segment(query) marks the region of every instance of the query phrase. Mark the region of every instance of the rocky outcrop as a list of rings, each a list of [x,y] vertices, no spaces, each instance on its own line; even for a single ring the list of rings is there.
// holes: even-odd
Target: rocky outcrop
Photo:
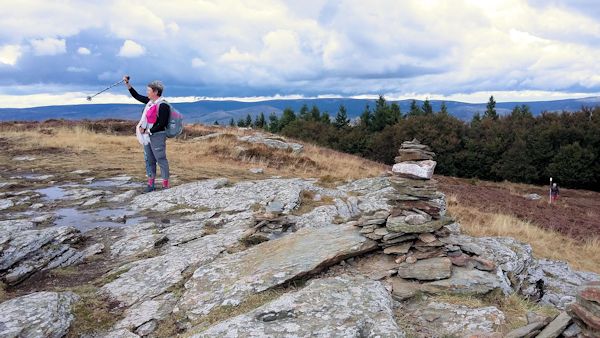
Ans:
[[[103,286],[101,290],[112,298],[118,301],[124,306],[131,306],[138,302],[151,299],[164,293],[172,286],[180,282],[184,277],[184,271],[190,267],[213,260],[220,253],[225,250],[222,240],[218,235],[204,237],[192,242],[181,248],[174,248],[170,253],[149,258],[138,260],[120,267],[111,272],[112,275],[118,275],[118,278]]]
[[[116,333],[119,330],[125,331],[124,337],[133,332],[140,336],[146,336],[156,329],[159,321],[164,319],[170,315],[176,302],[176,296],[172,293],[166,293],[154,298],[153,298],[137,303],[126,310],[124,314],[124,318],[115,325],[115,335],[120,338]]]
[[[3,221],[0,225],[0,280],[10,285],[17,284],[35,272],[46,269],[69,266],[80,262],[89,256],[98,252],[102,248],[96,247],[82,250],[78,250],[72,245],[82,241],[81,233],[73,227],[55,227],[36,229],[32,222],[16,220],[18,221]]]
[[[241,136],[235,136],[231,134],[219,132],[210,134],[193,139],[199,141],[204,141],[209,140],[220,137],[228,137],[235,138],[239,141],[254,144],[259,144],[264,145],[270,148],[276,149],[287,150],[291,151],[295,153],[299,153],[303,151],[304,146],[301,144],[290,142],[285,139],[281,137],[274,136],[270,136],[262,133],[255,133],[251,135]]]
[[[175,324],[176,328],[198,336],[405,336],[399,326],[415,325],[425,329],[420,336],[451,335],[492,336],[504,322],[504,315],[495,307],[470,307],[434,301],[431,295],[459,294],[481,296],[500,289],[507,293],[518,292],[532,299],[560,307],[575,299],[576,288],[587,281],[597,279],[597,275],[574,271],[559,262],[534,259],[530,246],[510,238],[477,238],[461,235],[457,224],[446,215],[445,198],[432,179],[434,153],[416,142],[404,143],[397,160],[401,164],[409,161],[409,169],[397,169],[392,175],[358,180],[333,188],[319,186],[317,180],[276,178],[232,183],[225,179],[206,180],[138,196],[126,186],[108,191],[79,186],[65,188],[61,203],[93,207],[97,202],[122,203],[133,198],[133,206],[148,217],[143,223],[128,224],[117,232],[106,232],[107,256],[115,263],[111,271],[94,281],[100,291],[122,315],[102,336],[113,337],[158,336],[165,325]],[[0,265],[0,276],[6,280],[24,278],[35,271],[70,265],[105,248],[100,244],[77,250],[81,234],[71,228],[59,227],[40,229],[36,224],[48,221],[36,210],[30,220],[0,221]],[[564,316],[533,322],[512,332],[513,336],[571,334],[590,317],[595,303],[586,298],[576,303],[570,313],[579,313],[572,325]],[[201,332],[189,332],[190,328],[230,307],[253,305],[253,295],[275,288],[289,291],[289,286],[314,277],[306,286],[248,312],[212,325]],[[15,203],[28,194],[11,192],[8,198]],[[404,322],[404,315],[413,317],[414,322]]]
[[[263,291],[291,280],[317,272],[344,259],[377,249],[376,243],[360,235],[352,225],[333,225],[315,229],[306,228],[282,238],[262,243],[242,252],[223,257],[197,269],[190,280],[185,285],[186,289],[178,305],[178,309],[186,311],[190,317],[205,315],[217,306],[228,305],[238,305],[251,294]]]
[[[196,338],[205,337],[315,337],[402,337],[406,336],[394,321],[392,301],[388,292],[381,283],[361,278],[341,277],[313,280],[302,290],[287,294],[248,313],[230,319],[213,326],[202,332],[192,336]]]
[[[303,145],[297,143],[289,142],[283,138],[279,137],[269,136],[264,134],[258,133],[254,133],[256,134],[245,136],[239,136],[237,137],[239,141],[257,144],[261,144],[265,145],[270,148],[287,150],[291,150],[293,152],[298,153],[302,151],[304,147]]]
[[[320,190],[314,186],[313,181],[298,179],[272,179],[257,181],[246,181],[231,185],[227,179],[213,179],[181,185],[159,193],[141,195],[134,198],[133,205],[139,208],[161,211],[169,210],[178,205],[185,205],[192,208],[210,210],[217,212],[240,212],[250,210],[256,205],[266,206],[270,201],[278,201],[283,205],[282,212],[289,213],[299,205],[302,190]]]
[[[0,337],[60,338],[65,336],[74,317],[71,313],[71,305],[78,300],[78,296],[69,292],[62,293],[52,292],[37,292],[0,303]]]
[[[525,295],[535,299],[540,298],[540,303],[551,305],[564,310],[568,304],[575,301],[578,288],[588,283],[600,281],[600,275],[595,273],[572,270],[566,262],[544,259],[540,259],[533,262],[528,269],[526,278],[520,292]]]

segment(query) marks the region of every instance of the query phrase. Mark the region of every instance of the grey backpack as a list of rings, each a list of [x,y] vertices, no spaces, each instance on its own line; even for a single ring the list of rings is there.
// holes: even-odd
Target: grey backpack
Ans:
[[[183,132],[183,115],[176,110],[172,105],[165,100],[160,103],[164,103],[168,105],[170,109],[170,112],[167,126],[165,130],[167,138],[173,138],[179,135]]]

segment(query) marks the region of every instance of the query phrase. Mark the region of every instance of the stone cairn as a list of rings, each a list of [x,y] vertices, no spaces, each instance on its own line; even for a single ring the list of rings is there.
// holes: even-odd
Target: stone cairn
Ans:
[[[437,182],[432,177],[436,164],[434,160],[435,155],[428,146],[420,144],[417,140],[402,142],[399,154],[395,159],[390,181],[395,190],[390,197],[390,201],[394,203],[391,212],[380,211],[368,216],[362,216],[356,224],[361,227],[360,231],[365,237],[377,241],[385,254],[395,255],[395,262],[399,264],[398,276],[404,278],[427,280],[450,278],[452,265],[467,266],[490,272],[495,269],[494,263],[476,256],[470,256],[462,252],[460,246],[444,243],[443,239],[458,230],[452,219],[445,216],[446,211],[445,196],[437,190]],[[438,271],[427,276],[418,276],[414,272],[418,270],[425,272]],[[433,269],[412,265],[431,264]]]

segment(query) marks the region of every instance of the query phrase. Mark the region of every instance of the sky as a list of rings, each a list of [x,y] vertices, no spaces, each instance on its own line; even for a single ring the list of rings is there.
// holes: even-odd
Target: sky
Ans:
[[[492,94],[498,101],[531,101],[596,96],[600,95],[600,1],[506,0],[414,0],[305,0],[301,1],[253,0],[90,1],[0,0],[3,11],[0,23],[0,107],[25,107],[45,105],[86,103],[85,97],[121,79],[124,74],[130,75],[132,84],[142,93],[150,80],[160,79],[165,85],[164,95],[175,101],[192,101],[203,98],[253,100],[276,98],[348,97],[367,98],[383,94],[387,99],[423,98],[483,102]],[[135,103],[121,85],[93,99],[93,103]]]

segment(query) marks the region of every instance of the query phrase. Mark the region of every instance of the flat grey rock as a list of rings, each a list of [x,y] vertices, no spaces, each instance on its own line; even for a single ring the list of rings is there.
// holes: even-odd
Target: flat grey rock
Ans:
[[[392,301],[387,291],[381,283],[365,279],[343,276],[339,277],[313,280],[302,290],[287,294],[248,313],[229,319],[193,336],[194,338],[207,337],[405,337],[404,333],[395,323]]]
[[[154,257],[138,260],[120,267],[110,273],[116,274],[121,273],[118,278],[102,287],[102,291],[125,306],[131,306],[141,301],[146,301],[164,293],[173,285],[180,282],[184,277],[183,273],[187,268],[209,262],[225,250],[225,237],[217,235],[210,235],[198,239],[180,247],[173,247],[168,253]]]
[[[424,327],[440,336],[453,336],[468,337],[472,336],[485,337],[490,336],[495,332],[500,332],[500,328],[505,322],[505,316],[500,310],[493,306],[474,308],[461,305],[452,304],[437,302],[430,302],[423,304],[416,304],[409,307],[409,312],[412,308],[411,314],[416,320],[415,324]]]
[[[263,291],[298,277],[309,275],[327,266],[332,265],[344,259],[377,249],[377,243],[367,239],[358,233],[358,229],[351,225],[333,225],[316,229],[306,228],[284,237],[259,244],[245,251],[218,259],[197,269],[190,280],[185,285],[186,289],[178,305],[179,310],[183,310],[191,317],[205,315],[217,306],[226,305],[238,305],[251,294]]]
[[[504,336],[504,338],[522,338],[526,336],[535,331],[539,330],[544,327],[545,323],[543,322],[535,322],[537,323],[532,323],[522,327],[516,329],[511,331]]]
[[[10,208],[14,206],[14,202],[10,199],[0,199],[0,210],[5,210]]]
[[[413,297],[416,293],[439,294],[453,294],[484,295],[500,287],[500,283],[498,278],[495,274],[474,269],[470,269],[454,266],[451,277],[446,279],[422,283],[414,282],[397,277],[391,278],[394,297],[399,300],[403,300]]]
[[[395,164],[392,168],[392,172],[403,177],[415,179],[419,179],[428,180],[432,178],[436,164],[436,162],[432,160],[426,160],[422,161],[408,162],[403,162]]]
[[[411,264],[405,262],[400,264],[398,268],[398,277],[405,278],[421,280],[437,280],[449,278],[452,273],[452,262],[446,257],[437,257],[433,258],[420,260],[415,263]]]
[[[572,321],[571,317],[565,312],[562,312],[535,337],[537,338],[555,338],[559,336],[568,326]]]
[[[78,300],[78,296],[70,292],[61,293],[51,292],[36,292],[0,303],[0,337],[57,338],[64,337],[67,333],[71,323],[75,317],[71,313],[71,305]]]

